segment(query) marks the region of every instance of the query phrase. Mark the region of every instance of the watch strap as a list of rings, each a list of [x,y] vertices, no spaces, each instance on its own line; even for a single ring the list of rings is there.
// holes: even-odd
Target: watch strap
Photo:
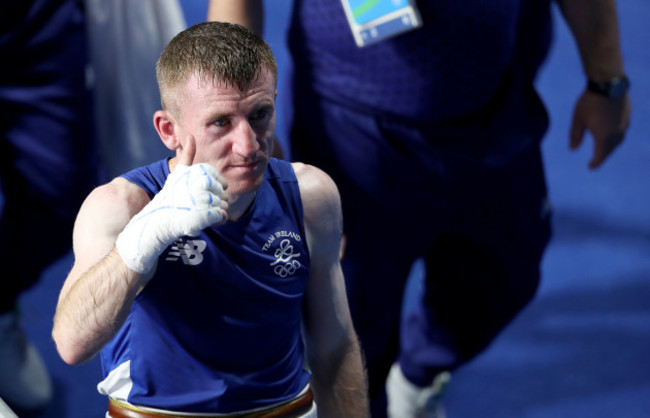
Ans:
[[[609,98],[619,98],[625,95],[629,89],[630,83],[628,77],[624,75],[622,76],[616,77],[606,81],[598,81],[590,79],[587,82],[587,90]]]

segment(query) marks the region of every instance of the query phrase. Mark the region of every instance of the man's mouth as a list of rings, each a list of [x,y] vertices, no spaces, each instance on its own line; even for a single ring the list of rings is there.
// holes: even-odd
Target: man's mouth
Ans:
[[[255,160],[254,160],[243,162],[234,163],[230,165],[231,168],[236,169],[249,170],[253,170],[257,168],[261,162],[261,160],[257,159]]]

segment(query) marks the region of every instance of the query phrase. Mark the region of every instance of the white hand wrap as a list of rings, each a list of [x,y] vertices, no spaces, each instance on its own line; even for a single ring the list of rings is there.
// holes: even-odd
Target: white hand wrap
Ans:
[[[196,236],[203,229],[222,220],[222,203],[224,191],[217,172],[212,166],[203,163],[190,166],[178,164],[174,170],[168,177],[162,189],[138,214],[134,216],[117,238],[116,245],[120,255],[129,268],[140,273],[147,273],[154,265],[158,257],[166,247],[182,236]]]

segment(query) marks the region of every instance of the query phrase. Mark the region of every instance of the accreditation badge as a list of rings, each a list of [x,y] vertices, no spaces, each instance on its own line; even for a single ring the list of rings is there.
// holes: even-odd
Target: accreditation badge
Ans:
[[[414,0],[341,0],[357,46],[362,47],[381,41],[384,39],[421,27],[421,18]]]

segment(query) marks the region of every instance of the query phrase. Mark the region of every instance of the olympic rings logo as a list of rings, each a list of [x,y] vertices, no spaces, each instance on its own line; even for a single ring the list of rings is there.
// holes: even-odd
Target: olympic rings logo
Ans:
[[[285,239],[281,241],[279,248],[275,251],[274,256],[277,259],[269,265],[274,266],[274,273],[283,278],[294,274],[301,265],[300,262],[293,259],[300,256],[300,253],[294,253],[294,248],[289,239]]]

